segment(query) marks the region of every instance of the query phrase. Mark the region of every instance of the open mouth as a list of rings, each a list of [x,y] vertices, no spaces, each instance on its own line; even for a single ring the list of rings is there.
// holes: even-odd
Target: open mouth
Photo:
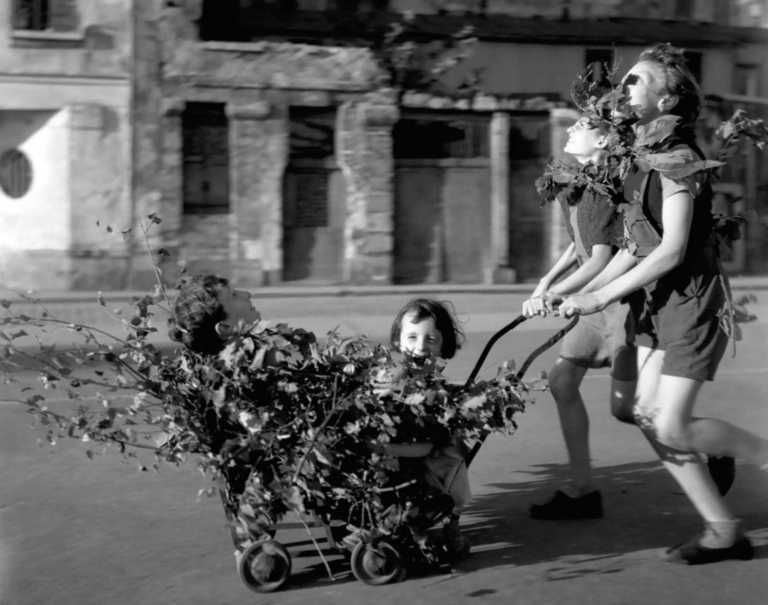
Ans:
[[[426,356],[420,356],[410,355],[410,361],[413,365],[417,367],[422,368],[428,364],[431,358],[432,357]]]

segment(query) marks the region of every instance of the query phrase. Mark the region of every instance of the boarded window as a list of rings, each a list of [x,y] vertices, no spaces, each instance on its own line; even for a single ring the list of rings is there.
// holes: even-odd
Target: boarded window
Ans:
[[[440,159],[457,158],[464,159],[489,157],[489,120],[487,116],[475,115],[448,115],[435,113],[403,118],[396,123],[393,134],[394,140],[394,158],[399,159]]]
[[[296,198],[292,223],[292,229],[328,227],[329,223],[329,193],[328,188],[329,174],[327,170],[312,171],[308,170],[296,170],[294,172],[300,185],[296,187],[295,194]]]
[[[216,214],[229,212],[229,157],[228,124],[224,104],[214,103],[188,103],[182,117],[183,139],[184,213],[189,214]]]

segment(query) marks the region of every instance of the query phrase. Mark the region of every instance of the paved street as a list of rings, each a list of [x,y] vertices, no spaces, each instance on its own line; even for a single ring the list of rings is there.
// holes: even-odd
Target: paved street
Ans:
[[[207,485],[195,469],[163,467],[160,474],[142,474],[113,454],[88,461],[79,442],[39,448],[25,412],[14,404],[0,404],[0,602],[4,605],[139,605],[238,605],[248,603],[312,604],[401,603],[639,604],[763,604],[768,586],[768,477],[752,465],[740,464],[738,479],[728,498],[758,548],[756,560],[690,568],[662,563],[658,551],[700,530],[696,513],[655,458],[638,431],[611,420],[605,399],[608,383],[605,370],[588,375],[583,390],[591,411],[594,461],[605,499],[605,519],[577,523],[531,521],[526,515],[529,503],[545,499],[566,478],[565,457],[555,409],[549,393],[538,393],[536,402],[519,419],[520,429],[513,437],[488,439],[469,472],[476,498],[461,520],[473,543],[473,555],[456,574],[413,578],[391,586],[369,587],[354,580],[340,557],[331,558],[337,578],[331,582],[303,529],[278,533],[294,557],[294,574],[287,589],[268,595],[254,595],[241,584],[235,569],[232,547],[218,499],[196,500],[197,490]],[[704,388],[700,409],[768,436],[768,364],[768,306],[763,302],[754,308],[761,320],[745,326],[745,337],[735,358],[726,357],[717,382]],[[374,297],[260,297],[257,305],[265,317],[284,319],[320,332],[338,325],[343,333],[365,332],[382,338],[405,296],[384,294]],[[469,342],[449,367],[448,376],[460,382],[467,376],[490,334],[518,314],[523,293],[476,294],[446,293],[465,322]],[[557,317],[523,324],[494,347],[486,367],[488,373],[507,356],[520,362],[564,323]],[[552,365],[554,350],[542,356],[528,373],[528,378]]]

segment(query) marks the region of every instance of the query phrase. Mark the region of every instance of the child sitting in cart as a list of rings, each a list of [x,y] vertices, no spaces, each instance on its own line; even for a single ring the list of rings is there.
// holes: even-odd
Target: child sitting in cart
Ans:
[[[261,320],[261,314],[253,306],[249,292],[232,288],[227,279],[214,275],[198,275],[183,284],[174,303],[174,323],[169,330],[169,336],[175,341],[183,344],[192,351],[202,354],[217,354],[224,348],[227,342],[234,334],[239,323],[251,324]]]
[[[449,433],[445,427],[426,424],[430,440],[424,442],[375,444],[380,453],[402,459],[419,460],[417,474],[422,476],[429,485],[452,497],[454,509],[449,516],[443,532],[447,547],[452,556],[463,559],[469,552],[469,543],[461,536],[459,528],[459,515],[454,512],[469,503],[472,497],[465,460],[464,442]],[[391,327],[390,344],[403,355],[411,376],[430,374],[436,372],[438,359],[451,359],[460,347],[464,336],[453,311],[446,303],[426,298],[417,298],[408,302],[397,315]]]
[[[250,327],[262,318],[251,302],[249,293],[232,288],[226,279],[211,275],[194,277],[182,286],[174,305],[174,322],[169,335],[193,353],[227,358],[222,373],[205,371],[211,362],[202,360],[201,389],[211,389],[204,376],[217,375],[227,383],[226,397],[218,402],[208,394],[205,406],[217,416],[216,443],[210,442],[210,452],[219,460],[231,441],[235,449],[246,449],[247,457],[220,468],[227,485],[225,508],[236,526],[233,538],[245,547],[264,530],[249,525],[242,531],[252,493],[264,484],[284,491],[282,497],[294,499],[296,477],[309,477],[306,465],[285,477],[274,475],[271,468],[256,469],[263,461],[260,451],[277,415],[299,415],[296,422],[306,424],[314,412],[308,411],[314,394],[298,390],[288,394],[269,376],[289,373],[332,377],[330,383],[344,385],[340,397],[359,402],[357,394],[375,407],[390,406],[385,395],[377,395],[367,367],[375,373],[394,371],[410,377],[409,388],[419,390],[422,377],[427,385],[441,382],[435,366],[438,358],[452,359],[464,336],[452,312],[447,305],[427,299],[412,300],[399,313],[392,328],[392,342],[405,358],[404,366],[393,365],[386,352],[362,339],[346,339],[355,343],[345,365],[336,367],[340,340],[332,340],[329,345],[315,344],[312,334],[288,328],[261,332]],[[469,553],[468,542],[460,536],[457,509],[471,500],[466,464],[460,442],[432,414],[414,419],[415,423],[407,432],[410,442],[376,443],[372,448],[385,459],[392,456],[414,484],[415,505],[406,516],[418,515],[413,538],[420,539],[430,519],[449,519],[443,528],[445,552],[453,561]],[[308,506],[325,506],[337,516],[330,521],[343,521],[344,498],[336,503],[331,492],[351,463],[353,474],[366,468],[383,469],[390,467],[368,459],[367,439],[356,446],[354,433],[342,434],[344,422],[323,425],[336,436],[327,435],[325,455],[336,462],[318,461],[319,443],[301,443],[303,432],[296,429],[287,441],[279,440],[277,446],[302,448],[322,469],[322,475],[312,475]],[[253,370],[262,343],[270,343],[274,333],[296,337],[295,355],[268,369]],[[323,358],[324,369],[305,372],[315,358]],[[364,411],[360,421],[372,428],[381,425],[381,419],[367,419]],[[338,414],[359,414],[363,407],[352,405]],[[278,516],[269,518],[272,524],[280,518],[280,510],[271,511],[269,504],[265,507]],[[398,485],[394,475],[380,485]],[[365,519],[362,526],[354,534],[367,533]],[[359,463],[344,457],[351,453],[359,457]],[[282,406],[279,411],[271,410],[275,402]],[[251,389],[249,375],[256,381]],[[221,430],[221,421],[229,428]]]

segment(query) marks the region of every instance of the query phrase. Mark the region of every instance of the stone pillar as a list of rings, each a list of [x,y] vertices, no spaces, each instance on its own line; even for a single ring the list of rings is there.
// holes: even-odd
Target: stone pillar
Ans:
[[[162,269],[162,278],[165,286],[174,286],[179,258],[179,239],[183,210],[183,194],[182,117],[185,106],[184,99],[170,97],[162,100],[158,131],[152,133],[160,140],[158,169],[153,173],[144,165],[136,173],[144,180],[133,189],[136,196],[134,213],[132,263],[129,287],[135,289],[151,289],[158,280],[152,262]],[[171,257],[154,255],[151,259],[147,251],[147,241],[153,252],[164,246],[169,252]],[[148,216],[156,214],[163,222],[152,225]],[[140,164],[147,160],[139,158]],[[144,233],[147,229],[146,242]]]
[[[491,223],[490,227],[491,239],[491,266],[485,267],[484,276],[485,283],[514,283],[516,278],[514,270],[509,266],[509,234],[510,230],[509,219],[510,192],[509,183],[509,144],[510,118],[507,112],[494,112],[490,124],[490,170],[491,185],[490,189],[491,205]]]
[[[347,183],[347,217],[344,233],[344,280],[356,284],[389,284],[392,278],[394,223],[394,161],[392,153],[392,127],[400,115],[396,104],[370,103],[363,101],[354,101],[341,104],[337,116],[336,138],[337,160]]]
[[[69,198],[71,202],[69,224],[71,239],[68,255],[72,258],[68,287],[75,290],[94,289],[123,289],[128,265],[128,244],[119,232],[130,226],[129,199],[130,166],[128,158],[126,115],[116,108],[92,104],[73,104],[68,107]]]
[[[568,139],[567,129],[579,119],[580,115],[576,109],[556,108],[550,111],[551,154],[556,161],[562,161],[567,157],[563,150]],[[546,233],[549,242],[547,266],[552,266],[560,257],[571,241],[566,229],[564,217],[558,203],[551,203],[547,209],[549,216],[548,226]]]
[[[162,149],[161,164],[163,168],[160,177],[160,190],[162,198],[159,213],[163,221],[157,231],[157,235],[162,235],[162,244],[169,248],[178,249],[179,237],[183,215],[183,126],[182,117],[186,103],[180,98],[166,98],[163,102],[162,133],[163,145]],[[150,210],[155,200],[149,199],[144,202],[145,210]]]
[[[244,105],[227,105],[230,137],[230,188],[231,210],[234,222],[229,241],[231,277],[239,286],[259,286],[279,283],[282,279],[282,239],[283,233],[282,214],[283,210],[282,197],[283,178],[287,163],[289,148],[289,126],[286,108],[271,106],[266,100]]]

